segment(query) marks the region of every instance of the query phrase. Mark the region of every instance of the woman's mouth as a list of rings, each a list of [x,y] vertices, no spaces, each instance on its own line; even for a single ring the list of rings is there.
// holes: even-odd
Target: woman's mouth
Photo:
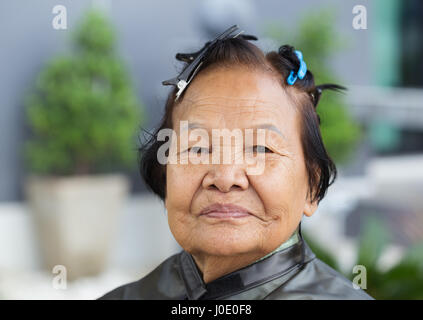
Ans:
[[[232,204],[223,204],[215,203],[203,209],[200,213],[200,216],[206,216],[204,217],[225,219],[232,218],[241,218],[246,217],[252,215],[249,211],[243,207]]]

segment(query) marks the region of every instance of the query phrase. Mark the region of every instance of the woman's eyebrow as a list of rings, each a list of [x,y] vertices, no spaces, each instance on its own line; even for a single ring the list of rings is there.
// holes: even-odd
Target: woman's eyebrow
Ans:
[[[283,134],[277,127],[272,124],[260,124],[253,127],[254,128],[267,129],[273,131],[277,133],[282,137],[285,139],[287,138],[283,135]]]
[[[205,127],[198,123],[192,122],[188,122],[188,125],[187,126],[183,126],[182,129],[183,129],[182,131],[193,129],[202,128],[200,129],[205,129]]]

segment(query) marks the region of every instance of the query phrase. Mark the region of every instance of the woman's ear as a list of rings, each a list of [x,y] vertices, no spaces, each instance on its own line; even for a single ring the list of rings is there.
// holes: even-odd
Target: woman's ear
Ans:
[[[306,216],[311,217],[317,209],[318,207],[318,201],[316,200],[312,201],[312,196],[311,198],[309,191],[306,198],[305,206],[303,211]]]

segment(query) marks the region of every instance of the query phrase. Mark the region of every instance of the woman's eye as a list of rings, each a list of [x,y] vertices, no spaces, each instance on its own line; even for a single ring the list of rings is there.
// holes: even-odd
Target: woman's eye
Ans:
[[[255,145],[257,146],[253,146],[253,151],[259,153],[272,153],[273,151],[265,146],[261,145]]]
[[[209,149],[208,148],[195,146],[190,148],[189,147],[188,152],[195,154],[209,153]]]

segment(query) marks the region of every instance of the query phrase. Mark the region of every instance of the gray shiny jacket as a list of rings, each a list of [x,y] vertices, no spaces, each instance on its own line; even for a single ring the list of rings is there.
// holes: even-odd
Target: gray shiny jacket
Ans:
[[[152,300],[161,299],[195,300],[208,299],[249,299],[254,300],[271,299],[275,300],[294,299],[374,299],[361,289],[354,289],[352,282],[317,258],[303,238],[300,231],[300,238],[297,243],[264,259],[205,284],[197,267],[191,255],[184,250],[168,258],[149,274],[137,281],[119,287],[99,298],[100,299],[148,299]]]

